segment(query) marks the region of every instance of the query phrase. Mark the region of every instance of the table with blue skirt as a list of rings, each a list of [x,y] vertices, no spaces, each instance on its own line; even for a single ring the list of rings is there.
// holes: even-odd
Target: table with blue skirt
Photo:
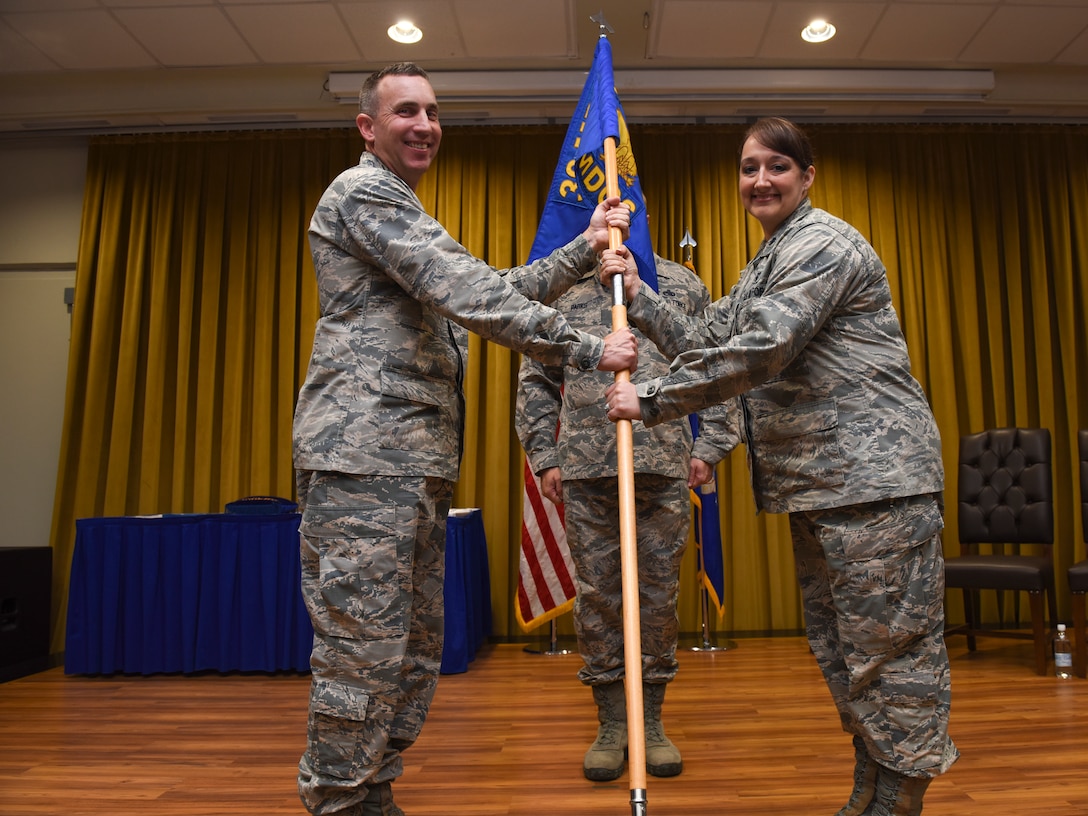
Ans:
[[[300,592],[299,513],[253,514],[223,514],[88,518],[78,520],[70,578],[64,662],[66,674],[241,672],[308,671],[313,632]],[[491,631],[490,585],[486,541],[479,509],[452,511],[447,523],[445,594],[445,637],[441,671],[446,674],[464,672]]]

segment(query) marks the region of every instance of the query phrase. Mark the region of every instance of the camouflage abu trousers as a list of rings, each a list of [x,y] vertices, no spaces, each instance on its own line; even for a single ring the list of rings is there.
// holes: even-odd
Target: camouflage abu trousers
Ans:
[[[564,514],[567,536],[575,569],[576,596],[573,621],[584,666],[577,675],[587,686],[610,683],[624,678],[624,645],[622,607],[622,584],[617,481],[614,477],[563,481]],[[680,563],[686,547],[691,510],[689,493],[685,479],[646,474],[635,474],[635,494],[643,681],[650,683],[668,683],[677,672],[676,650],[679,624],[677,614]]]
[[[402,772],[401,752],[414,743],[421,730],[435,691],[442,654],[445,523],[452,496],[452,483],[441,479],[356,476],[332,473],[299,472],[297,480],[302,519],[300,527],[303,594],[315,633],[311,661],[312,677],[308,717],[307,747],[299,762],[298,788],[301,801],[312,814],[355,814],[371,785],[396,779]]]
[[[870,755],[879,763],[907,776],[934,777],[946,771],[959,755],[947,732],[951,698],[950,668],[944,640],[944,563],[941,543],[942,515],[936,497],[927,495],[821,511],[792,513],[790,519],[797,574],[803,596],[808,639],[831,693],[845,731],[863,738]]]

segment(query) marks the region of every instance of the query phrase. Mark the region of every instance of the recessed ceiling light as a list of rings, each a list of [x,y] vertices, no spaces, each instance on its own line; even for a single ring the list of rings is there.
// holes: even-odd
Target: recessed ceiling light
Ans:
[[[822,19],[816,19],[809,23],[806,27],[802,29],[801,36],[806,42],[817,43],[825,42],[831,39],[836,33],[836,27],[827,21]]]
[[[421,30],[408,20],[401,20],[388,28],[387,32],[389,37],[393,40],[397,42],[409,44],[420,41],[423,35]]]

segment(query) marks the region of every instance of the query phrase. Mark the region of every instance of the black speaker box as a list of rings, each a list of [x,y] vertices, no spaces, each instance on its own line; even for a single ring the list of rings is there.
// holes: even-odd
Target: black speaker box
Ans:
[[[0,682],[46,669],[50,666],[49,655],[52,563],[53,550],[48,547],[0,547]]]

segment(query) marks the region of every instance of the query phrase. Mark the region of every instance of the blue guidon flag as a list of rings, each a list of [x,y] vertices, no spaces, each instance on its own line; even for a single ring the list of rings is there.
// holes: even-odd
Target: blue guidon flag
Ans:
[[[624,114],[614,86],[611,47],[606,36],[598,39],[592,66],[579,101],[567,131],[557,166],[528,261],[543,257],[572,240],[587,227],[594,209],[607,193],[603,142],[609,137],[615,138],[620,198],[632,209],[629,239],[624,243],[635,257],[641,278],[657,292],[657,276],[645,205]]]

